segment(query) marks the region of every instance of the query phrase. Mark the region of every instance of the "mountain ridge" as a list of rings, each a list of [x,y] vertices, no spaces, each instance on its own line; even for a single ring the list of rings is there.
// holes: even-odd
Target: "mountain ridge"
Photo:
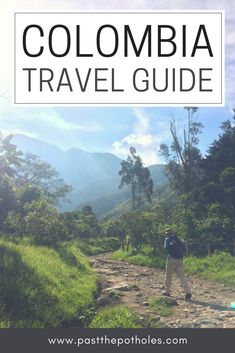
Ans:
[[[86,204],[94,205],[95,210],[100,217],[110,212],[113,208],[118,207],[119,203],[127,201],[131,196],[127,188],[119,189],[120,179],[118,173],[121,167],[120,164],[122,159],[109,152],[88,152],[81,149],[73,147],[65,151],[50,143],[39,140],[35,138],[26,136],[22,134],[15,134],[12,139],[12,142],[17,145],[18,149],[25,153],[31,153],[39,156],[43,161],[47,162],[58,172],[65,182],[73,187],[73,191],[71,195],[71,202],[63,206],[61,210],[81,209]],[[166,177],[164,173],[164,166],[160,164],[148,167],[151,173],[155,186],[159,184],[161,186],[166,181]]]

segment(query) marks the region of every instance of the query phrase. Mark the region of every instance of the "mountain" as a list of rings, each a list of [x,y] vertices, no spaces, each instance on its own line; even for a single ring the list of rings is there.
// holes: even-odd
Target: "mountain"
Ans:
[[[113,177],[117,177],[121,160],[117,157],[110,153],[90,153],[77,148],[72,148],[67,151],[64,151],[53,145],[24,135],[16,134],[12,140],[18,147],[22,151],[25,153],[29,152],[39,156],[43,160],[52,165],[59,173],[68,184],[72,185],[75,189],[79,188],[80,189],[89,184],[95,181]]]
[[[19,147],[17,148],[25,153],[29,152],[39,156],[43,160],[49,163],[61,176],[67,184],[72,185],[73,189],[73,193],[71,199],[71,204],[69,204],[65,207],[70,209],[75,207],[78,203],[87,201],[90,199],[97,193],[97,197],[101,196],[107,192],[113,191],[112,190],[117,183],[118,175],[121,160],[117,157],[110,153],[90,153],[77,148],[72,148],[67,151],[64,151],[49,143],[43,142],[37,139],[22,135],[16,134],[11,141]],[[98,187],[100,182],[103,187]],[[114,179],[116,183],[110,182]],[[90,185],[94,185],[91,189]]]
[[[52,167],[56,169],[65,182],[73,187],[73,192],[71,196],[71,202],[61,208],[64,210],[70,210],[75,208],[80,210],[84,205],[88,204],[92,206],[96,214],[100,217],[110,212],[124,202],[130,199],[130,194],[127,188],[119,189],[120,179],[118,173],[120,166],[121,159],[110,153],[92,153],[76,148],[72,148],[66,151],[64,151],[54,145],[20,134],[16,134],[11,141],[18,146],[18,149],[25,153],[31,153],[39,156],[44,161],[48,162]],[[163,165],[154,165],[149,167],[154,183],[155,191],[166,182],[166,178]]]
[[[126,187],[119,189],[120,181],[120,177],[115,177],[117,178],[112,178],[101,180],[96,181],[81,189],[77,193],[77,199],[80,199],[76,209],[81,210],[89,201],[89,205],[92,206],[93,210],[98,217],[108,214],[114,209],[119,206],[120,203],[124,203],[131,198],[131,194],[128,188]],[[154,193],[158,194],[158,188],[163,186],[166,182],[166,177],[164,173],[164,165],[154,165],[149,167],[154,184]],[[128,207],[131,206],[127,202]]]

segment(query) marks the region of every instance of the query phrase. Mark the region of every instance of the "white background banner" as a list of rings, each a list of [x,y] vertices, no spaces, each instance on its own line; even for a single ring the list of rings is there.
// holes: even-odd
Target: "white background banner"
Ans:
[[[112,106],[129,105],[172,106],[224,106],[224,26],[223,11],[199,11],[165,12],[114,12],[50,13],[15,13],[15,23],[14,104],[93,105],[107,105]]]

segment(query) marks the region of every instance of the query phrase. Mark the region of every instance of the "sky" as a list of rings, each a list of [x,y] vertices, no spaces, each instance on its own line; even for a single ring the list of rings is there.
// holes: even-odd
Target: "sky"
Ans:
[[[104,0],[9,0],[1,4],[0,19],[0,39],[1,45],[0,64],[0,129],[4,134],[13,133],[21,133],[53,144],[65,150],[74,147],[80,148],[92,152],[110,152],[122,158],[126,157],[130,146],[134,146],[143,159],[146,165],[150,165],[161,162],[161,158],[158,152],[161,143],[170,143],[171,139],[169,130],[170,120],[175,119],[181,132],[186,120],[186,113],[183,108],[167,107],[145,108],[126,107],[114,108],[102,107],[98,108],[60,107],[17,107],[12,105],[12,85],[13,79],[12,74],[13,62],[13,13],[17,11],[56,11],[101,10],[156,10],[221,9],[225,9],[226,29],[226,77],[225,81],[226,95],[225,107],[217,108],[200,108],[198,112],[198,119],[203,123],[204,128],[200,138],[200,147],[203,153],[206,153],[212,141],[219,136],[221,122],[232,117],[232,109],[235,105],[234,93],[235,71],[235,2],[231,0],[141,0],[114,0],[110,1]]]

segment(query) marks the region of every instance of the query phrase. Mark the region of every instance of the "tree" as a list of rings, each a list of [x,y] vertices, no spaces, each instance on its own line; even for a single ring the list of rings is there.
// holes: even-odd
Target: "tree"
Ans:
[[[82,208],[82,213],[85,215],[94,215],[92,208],[90,205],[87,205]]]
[[[44,197],[50,202],[56,204],[61,200],[66,200],[66,196],[71,192],[72,187],[64,183],[63,179],[60,178],[58,173],[48,163],[41,161],[39,157],[29,153],[24,155],[21,151],[17,151],[17,146],[11,143],[12,135],[4,137],[0,131],[0,175],[10,178],[12,183],[17,188],[32,186],[40,189]]]
[[[72,235],[76,237],[81,237],[85,238],[92,237],[96,237],[100,235],[101,229],[99,222],[96,217],[95,214],[91,213],[86,213],[78,211],[72,211],[70,212],[66,212],[60,215],[60,218],[63,222],[69,231],[70,235]]]
[[[222,184],[224,189],[225,197],[228,201],[228,206],[232,211],[234,216],[235,204],[235,168],[229,167],[227,168],[225,168],[220,175],[221,184]]]
[[[201,241],[206,242],[211,242],[215,244],[224,243],[232,243],[234,240],[235,225],[231,218],[227,216],[225,211],[222,205],[218,203],[214,203],[208,206],[208,210],[206,216],[202,219],[197,221],[197,226],[198,234],[200,235]]]
[[[221,128],[223,132],[220,134],[218,139],[213,142],[209,149],[207,156],[202,161],[202,167],[204,171],[204,181],[218,181],[219,176],[224,169],[230,167],[235,168],[235,125],[234,127],[235,119],[235,110],[234,115],[231,120],[227,120],[222,123]]]
[[[68,235],[67,229],[63,223],[60,219],[59,214],[56,208],[44,199],[36,199],[31,202],[26,202],[20,210],[11,211],[8,213],[7,224],[10,230],[18,235],[24,236],[25,235],[31,236],[36,244],[47,245],[52,245],[61,240],[65,240]]]
[[[67,233],[66,229],[63,225],[59,218],[59,214],[55,207],[54,207],[45,200],[41,199],[26,204],[25,207],[26,214],[25,219],[25,232],[33,237],[37,244],[44,244],[48,245],[55,244],[57,241],[66,239]]]
[[[17,197],[18,205],[20,208],[24,206],[24,204],[29,203],[35,200],[42,198],[42,194],[41,190],[37,187],[36,186],[26,185],[26,186],[19,188],[16,193]]]
[[[12,210],[15,206],[16,200],[16,196],[12,185],[10,181],[6,176],[0,175],[0,227],[2,228],[3,223],[6,218],[9,211]]]
[[[185,209],[189,206],[190,199],[199,182],[201,175],[200,163],[201,159],[201,155],[200,151],[197,147],[199,141],[198,136],[200,133],[203,126],[200,122],[197,121],[196,114],[198,108],[190,107],[186,108],[187,114],[187,126],[183,128],[183,132],[182,137],[178,132],[175,120],[170,122],[170,130],[173,141],[170,148],[165,144],[160,145],[160,152],[167,163],[166,168],[166,172],[172,187],[180,195],[184,195],[183,200],[184,198]]]
[[[143,213],[139,212],[130,212],[128,213],[127,213],[122,216],[122,220],[124,227],[124,229],[126,233],[129,238],[132,251],[134,253],[138,252],[143,244],[145,243],[146,236],[152,231],[152,222],[150,218],[149,217],[145,217]]]
[[[51,167],[48,163],[41,161],[39,157],[33,154],[27,153],[25,157],[17,167],[16,170],[16,183],[18,187],[22,187],[31,186],[39,188],[42,192],[43,196],[51,203],[57,204],[59,200],[66,200],[67,194],[71,192],[72,188],[68,185],[64,183],[63,179],[61,179],[55,169]]]
[[[143,163],[140,157],[136,153],[136,149],[130,146],[130,155],[128,155],[127,160],[123,160],[121,163],[121,170],[118,172],[121,177],[121,182],[119,187],[121,188],[125,185],[130,186],[131,190],[132,208],[133,212],[136,209],[140,209],[142,204],[145,198],[150,204],[151,200],[151,196],[153,192],[153,182],[150,172],[148,168],[143,166]]]
[[[19,151],[17,151],[17,146],[11,143],[11,138],[12,140],[13,135],[9,135],[4,138],[2,133],[0,130],[0,175],[3,176],[14,177],[16,172],[16,167],[19,167],[22,161],[22,157],[23,153]]]
[[[126,233],[122,218],[121,219],[117,219],[113,220],[113,219],[106,221],[103,225],[103,230],[106,237],[118,237],[119,241],[120,240],[121,247],[124,251],[125,247],[125,243]]]
[[[207,204],[215,203],[219,203],[224,206],[225,213],[234,219],[235,219],[234,213],[235,207],[235,128],[234,124],[235,120],[235,116],[230,120],[226,120],[221,126],[223,132],[220,134],[218,139],[213,142],[209,149],[208,154],[202,161],[201,165],[204,175],[201,181],[200,187],[202,191],[203,200],[207,199]]]

